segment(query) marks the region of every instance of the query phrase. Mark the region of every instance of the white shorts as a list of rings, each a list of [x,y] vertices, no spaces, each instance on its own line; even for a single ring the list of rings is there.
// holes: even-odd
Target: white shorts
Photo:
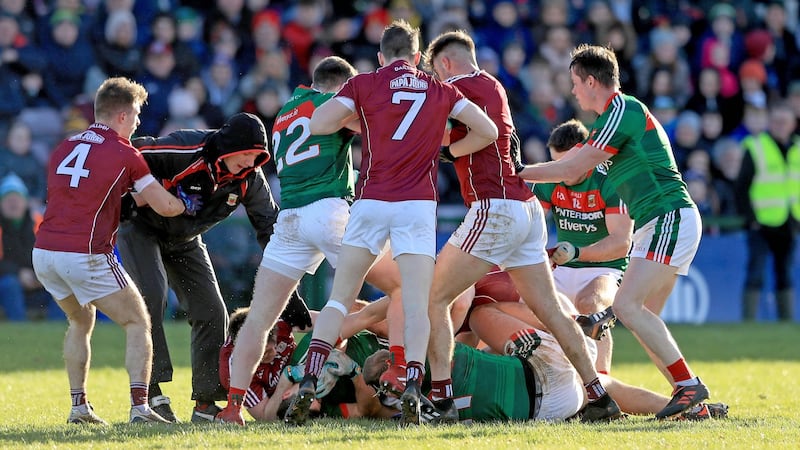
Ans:
[[[32,254],[33,267],[37,277],[43,286],[57,301],[61,301],[73,293],[79,304],[83,305],[117,292],[133,282],[113,253],[103,254],[87,254],[67,252],[60,252],[34,248]]]
[[[314,274],[325,258],[335,268],[337,263],[345,228],[350,215],[348,202],[340,198],[325,198],[301,207],[281,210],[274,226],[274,232],[263,253],[261,265],[285,276],[298,280],[306,273]]]
[[[595,279],[601,276],[608,276],[619,282],[623,272],[619,269],[603,267],[586,267],[578,268],[558,266],[553,272],[556,290],[566,295],[574,304],[577,294]]]
[[[386,241],[390,240],[393,257],[403,254],[414,254],[425,255],[435,258],[436,250],[436,201],[416,200],[391,202],[369,199],[361,199],[354,202],[351,208],[351,215],[341,243],[367,249],[374,255],[379,255],[384,248]]]
[[[449,238],[448,243],[457,247],[467,253],[504,269],[508,269],[541,263],[547,260],[546,248],[547,232],[543,211],[538,201],[534,200],[525,202],[516,200],[494,199],[486,199],[473,202],[462,223]]]
[[[699,212],[696,208],[683,208],[652,219],[633,234],[633,245],[629,257],[647,259],[677,268],[677,275],[687,275],[691,263],[698,249],[702,233],[702,224]]]
[[[554,336],[541,330],[537,330],[542,342],[528,359],[536,374],[536,380],[542,393],[539,409],[535,419],[550,421],[563,420],[573,416],[580,410],[583,404],[585,392],[582,382],[577,372],[570,362]],[[587,340],[587,344],[592,361],[596,360],[596,344]]]

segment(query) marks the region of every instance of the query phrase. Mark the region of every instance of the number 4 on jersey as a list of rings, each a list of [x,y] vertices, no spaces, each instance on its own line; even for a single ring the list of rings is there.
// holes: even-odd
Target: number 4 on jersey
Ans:
[[[84,168],[84,165],[90,149],[91,145],[84,143],[80,143],[62,160],[56,170],[56,174],[61,175],[70,175],[70,187],[78,187],[81,178],[87,178],[89,175],[89,170]]]

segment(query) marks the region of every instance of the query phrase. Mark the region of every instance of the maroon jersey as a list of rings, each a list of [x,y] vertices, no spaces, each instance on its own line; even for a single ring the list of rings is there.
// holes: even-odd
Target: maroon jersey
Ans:
[[[459,112],[467,103],[463,95],[453,86],[443,83],[402,61],[397,61],[374,72],[361,74],[350,79],[334,97],[356,112],[361,120],[362,138],[362,161],[355,195],[356,199],[373,199],[387,201],[425,200],[438,200],[437,187],[438,156],[448,117]]]
[[[244,398],[244,406],[251,409],[264,399],[272,395],[280,379],[281,372],[288,363],[297,346],[292,333],[292,327],[283,320],[279,320],[276,325],[277,329],[276,338],[276,355],[271,362],[259,362]],[[219,363],[219,370],[220,382],[226,390],[230,390],[230,362],[234,347],[233,341],[229,337],[220,350]]]
[[[456,159],[454,164],[460,184],[462,196],[467,207],[476,200],[491,199],[506,199],[526,201],[534,197],[523,180],[515,175],[514,164],[510,155],[510,138],[513,128],[513,124],[505,90],[499,81],[484,71],[476,71],[470,74],[453,77],[446,81],[456,86],[469,100],[476,104],[488,115],[498,128],[498,139],[480,151]],[[459,140],[466,135],[468,129],[462,124],[456,123],[451,131],[451,143]]]
[[[154,180],[142,155],[124,138],[105,125],[96,122],[86,130],[63,141],[53,152],[49,162],[47,184],[47,206],[42,223],[37,234],[35,247],[48,250],[89,254],[106,254],[112,252],[120,220],[121,198],[135,185],[140,190]]]
[[[471,331],[469,324],[469,319],[472,312],[476,307],[487,304],[507,302],[512,303],[519,303],[521,298],[509,274],[498,267],[494,266],[491,271],[482,277],[479,281],[475,283],[475,292],[473,300],[462,325],[454,334]]]

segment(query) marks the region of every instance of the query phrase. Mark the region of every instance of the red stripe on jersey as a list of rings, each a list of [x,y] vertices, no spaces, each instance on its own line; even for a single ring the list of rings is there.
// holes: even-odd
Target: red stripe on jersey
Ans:
[[[576,192],[571,190],[568,186],[558,185],[553,192],[552,197],[552,205],[571,210],[586,212],[601,211],[606,208],[605,202],[599,190],[596,189],[584,192]]]
[[[602,150],[606,152],[615,155],[620,151],[616,148],[609,145],[606,145]],[[591,140],[586,143],[590,145],[596,146],[594,140]]]

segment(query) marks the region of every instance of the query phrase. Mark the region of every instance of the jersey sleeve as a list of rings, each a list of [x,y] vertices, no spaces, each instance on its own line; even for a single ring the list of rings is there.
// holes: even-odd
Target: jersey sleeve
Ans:
[[[532,190],[534,194],[544,209],[550,209],[552,205],[551,200],[553,189],[555,185],[552,183],[537,183],[533,186]]]
[[[588,143],[601,150],[613,155],[617,154],[620,149],[624,148],[633,135],[632,131],[639,130],[644,131],[646,125],[643,113],[633,111],[628,108],[629,104],[623,100],[620,96],[616,96],[612,101],[607,112],[607,118],[601,127],[596,129],[592,130]]]
[[[346,82],[333,98],[341,103],[345,106],[352,111],[355,111],[356,89],[355,85],[356,83],[355,78],[358,77],[353,77]]]

